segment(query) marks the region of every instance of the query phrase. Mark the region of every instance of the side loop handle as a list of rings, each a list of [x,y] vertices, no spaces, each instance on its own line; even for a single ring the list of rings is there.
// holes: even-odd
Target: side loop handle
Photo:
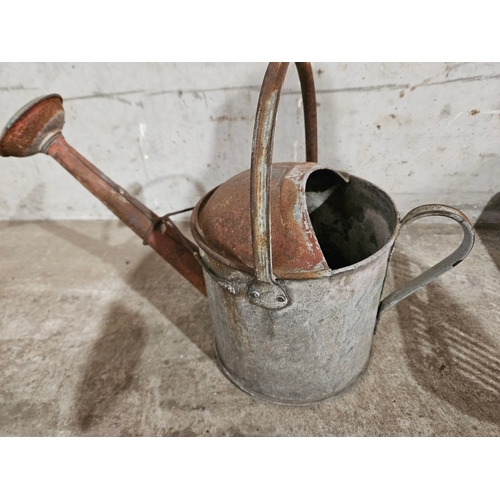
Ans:
[[[272,263],[270,219],[270,186],[275,125],[281,89],[290,63],[270,63],[264,77],[258,103],[254,128],[251,164],[251,217],[252,237],[255,277],[248,290],[249,299],[252,303],[268,309],[280,309],[288,305],[290,300],[283,285],[276,282],[272,272]],[[305,121],[306,162],[317,162],[317,126],[316,101],[313,71],[310,63],[295,63],[300,79]]]
[[[420,288],[428,284],[457,265],[466,258],[474,245],[475,235],[472,225],[467,216],[457,209],[443,205],[423,205],[412,210],[401,220],[401,228],[412,221],[416,220],[423,217],[434,216],[442,216],[450,218],[458,222],[462,227],[464,236],[460,246],[450,255],[417,277],[412,280],[404,287],[388,295],[380,304],[378,314],[379,316],[387,309],[413,293]]]

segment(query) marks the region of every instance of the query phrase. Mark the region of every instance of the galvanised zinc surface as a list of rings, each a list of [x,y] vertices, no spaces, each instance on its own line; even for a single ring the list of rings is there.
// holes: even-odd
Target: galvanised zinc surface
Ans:
[[[373,256],[345,271],[336,273],[329,277],[307,280],[283,280],[292,302],[282,310],[270,310],[250,304],[245,291],[252,277],[241,272],[229,269],[205,255],[203,257],[218,276],[240,284],[241,293],[232,294],[224,289],[205,271],[205,276],[211,314],[214,325],[216,348],[224,372],[234,383],[247,392],[277,402],[297,404],[319,401],[334,395],[351,384],[360,374],[368,362],[381,294],[393,241],[392,240]]]

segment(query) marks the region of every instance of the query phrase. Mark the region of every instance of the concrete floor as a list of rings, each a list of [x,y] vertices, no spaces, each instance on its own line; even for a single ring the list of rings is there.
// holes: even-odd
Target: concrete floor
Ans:
[[[332,400],[310,407],[283,407],[253,399],[232,385],[219,371],[214,358],[213,333],[206,299],[117,221],[84,222],[0,223],[0,436],[462,436],[500,436],[500,230],[480,229],[474,250],[462,264],[384,314],[378,327],[367,372],[352,388]],[[436,225],[423,223],[408,227],[400,237],[387,282],[386,293],[398,287],[458,246],[461,231],[458,225]]]

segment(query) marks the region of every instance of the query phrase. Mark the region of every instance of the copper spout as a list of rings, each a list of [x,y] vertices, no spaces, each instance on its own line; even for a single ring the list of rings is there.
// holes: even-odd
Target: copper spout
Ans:
[[[201,266],[194,255],[198,248],[180,235],[178,231],[168,220],[162,219],[109,178],[68,144],[61,133],[64,122],[64,112],[61,95],[52,94],[31,101],[12,118],[4,129],[0,138],[0,155],[20,157],[30,156],[41,152],[53,157],[72,175],[142,239],[144,243],[150,246],[199,290],[206,295],[205,283]]]

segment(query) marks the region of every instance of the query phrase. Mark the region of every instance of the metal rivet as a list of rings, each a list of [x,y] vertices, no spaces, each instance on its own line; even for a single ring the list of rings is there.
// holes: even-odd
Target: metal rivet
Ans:
[[[251,292],[251,294],[253,298],[257,298],[260,297],[260,293],[258,291],[255,291]]]
[[[278,297],[277,295],[277,301],[280,302],[285,302],[286,299],[285,298],[283,295],[279,295]]]

